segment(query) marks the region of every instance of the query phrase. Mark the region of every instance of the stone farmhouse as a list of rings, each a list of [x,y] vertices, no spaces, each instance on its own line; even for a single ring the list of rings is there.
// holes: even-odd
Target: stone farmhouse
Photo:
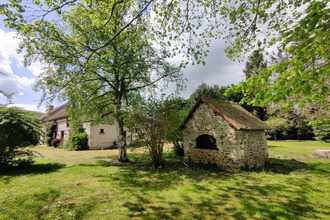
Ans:
[[[115,124],[103,124],[95,125],[91,126],[90,123],[83,123],[83,127],[88,137],[88,141],[89,149],[96,149],[109,148],[114,146],[114,143],[117,138],[117,130]],[[52,129],[53,134],[53,138],[62,138],[64,142],[68,140],[70,129],[70,124],[66,115],[66,106],[65,104],[58,107],[54,108],[50,105],[49,113],[45,114],[40,117],[43,123],[54,121],[56,125]]]
[[[236,103],[230,102],[223,102],[218,100],[205,98],[200,98],[191,110],[186,119],[182,128],[183,135],[184,155],[186,161],[191,161],[197,163],[214,164],[226,170],[238,170],[243,167],[263,167],[268,158],[268,154],[267,143],[265,134],[265,130],[270,129],[267,125]]]

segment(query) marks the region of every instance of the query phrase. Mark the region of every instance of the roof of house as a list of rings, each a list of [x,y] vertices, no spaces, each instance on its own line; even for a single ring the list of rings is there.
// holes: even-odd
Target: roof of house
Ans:
[[[40,120],[44,121],[42,122],[54,120],[67,117],[66,114],[66,104],[64,104],[62,105],[52,109],[50,112],[46,113],[41,116],[40,115]]]
[[[220,101],[215,99],[205,98],[200,98],[196,103],[189,113],[187,117],[184,122],[184,126],[185,125],[202,102],[210,108],[218,115],[222,117],[226,121],[237,130],[265,130],[271,128],[263,122],[252,114],[246,110],[237,103]]]

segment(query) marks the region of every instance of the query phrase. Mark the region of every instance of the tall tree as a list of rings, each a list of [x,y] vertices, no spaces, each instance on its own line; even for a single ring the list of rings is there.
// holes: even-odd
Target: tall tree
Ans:
[[[261,71],[267,67],[267,61],[264,60],[264,58],[263,53],[259,50],[254,50],[250,56],[249,55],[248,60],[245,64],[245,69],[243,69],[243,73],[245,74],[245,78],[247,79],[251,77],[251,76],[258,75]]]
[[[165,60],[170,56],[163,48],[156,49],[150,40],[147,25],[146,15],[138,17],[140,6],[138,1],[82,1],[67,8],[54,20],[39,18],[35,24],[25,26],[26,31],[21,29],[21,36],[23,40],[21,48],[26,50],[25,63],[29,65],[31,61],[38,59],[47,64],[38,81],[37,88],[43,91],[45,100],[51,100],[57,96],[62,100],[68,99],[68,107],[69,119],[76,124],[92,119],[95,123],[107,121],[114,119],[117,125],[119,146],[119,161],[127,161],[126,140],[126,133],[124,129],[125,106],[129,105],[131,97],[143,90],[157,88],[170,81],[180,83],[181,73],[178,68],[172,66]],[[126,21],[131,19],[132,16],[137,18],[127,26]],[[101,44],[103,49],[97,49]],[[49,1],[44,1],[50,5]]]
[[[197,88],[190,96],[188,100],[188,101],[191,106],[195,104],[198,99],[202,97],[208,98],[212,98],[220,100],[224,100],[226,99],[224,95],[225,91],[229,88],[225,86],[220,87],[220,86],[215,84],[212,86],[208,85],[204,82],[202,82]]]

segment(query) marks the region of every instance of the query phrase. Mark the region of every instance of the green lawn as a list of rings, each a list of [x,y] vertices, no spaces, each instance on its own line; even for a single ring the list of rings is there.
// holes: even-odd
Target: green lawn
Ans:
[[[330,159],[315,158],[310,156],[314,149],[330,149],[330,144],[315,142],[280,141],[276,142],[268,142],[270,156],[281,155],[284,159],[270,159],[271,164],[261,171],[244,171],[235,174],[223,172],[213,166],[188,164],[184,164],[181,158],[176,158],[167,153],[166,157],[167,163],[164,168],[154,170],[149,167],[150,162],[143,148],[128,152],[131,163],[121,164],[116,162],[117,150],[71,152],[43,147],[35,149],[44,156],[39,158],[36,164],[29,168],[8,172],[0,172],[0,219],[156,219],[315,219],[330,219]]]

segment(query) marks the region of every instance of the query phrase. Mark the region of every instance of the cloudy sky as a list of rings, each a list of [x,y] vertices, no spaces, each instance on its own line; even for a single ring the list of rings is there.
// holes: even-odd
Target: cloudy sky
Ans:
[[[32,90],[33,85],[37,82],[38,76],[42,70],[42,65],[39,63],[35,63],[26,68],[22,65],[23,54],[17,54],[16,51],[19,42],[14,31],[4,27],[3,21],[3,17],[0,16],[0,89],[8,93],[15,93],[14,97],[12,101],[16,106],[21,107],[25,109],[37,111],[45,111],[45,106],[38,107],[39,101],[41,97],[41,93]],[[245,64],[232,61],[226,57],[224,50],[225,44],[220,40],[211,43],[210,53],[206,60],[206,66],[200,65],[189,66],[183,71],[184,75],[187,80],[186,89],[179,94],[183,97],[188,98],[193,91],[203,82],[207,83],[209,85],[217,84],[221,86],[226,85],[235,84],[243,80],[243,75],[242,70]],[[6,98],[0,95],[0,103],[6,103]],[[61,103],[54,101],[53,105],[56,106]]]

